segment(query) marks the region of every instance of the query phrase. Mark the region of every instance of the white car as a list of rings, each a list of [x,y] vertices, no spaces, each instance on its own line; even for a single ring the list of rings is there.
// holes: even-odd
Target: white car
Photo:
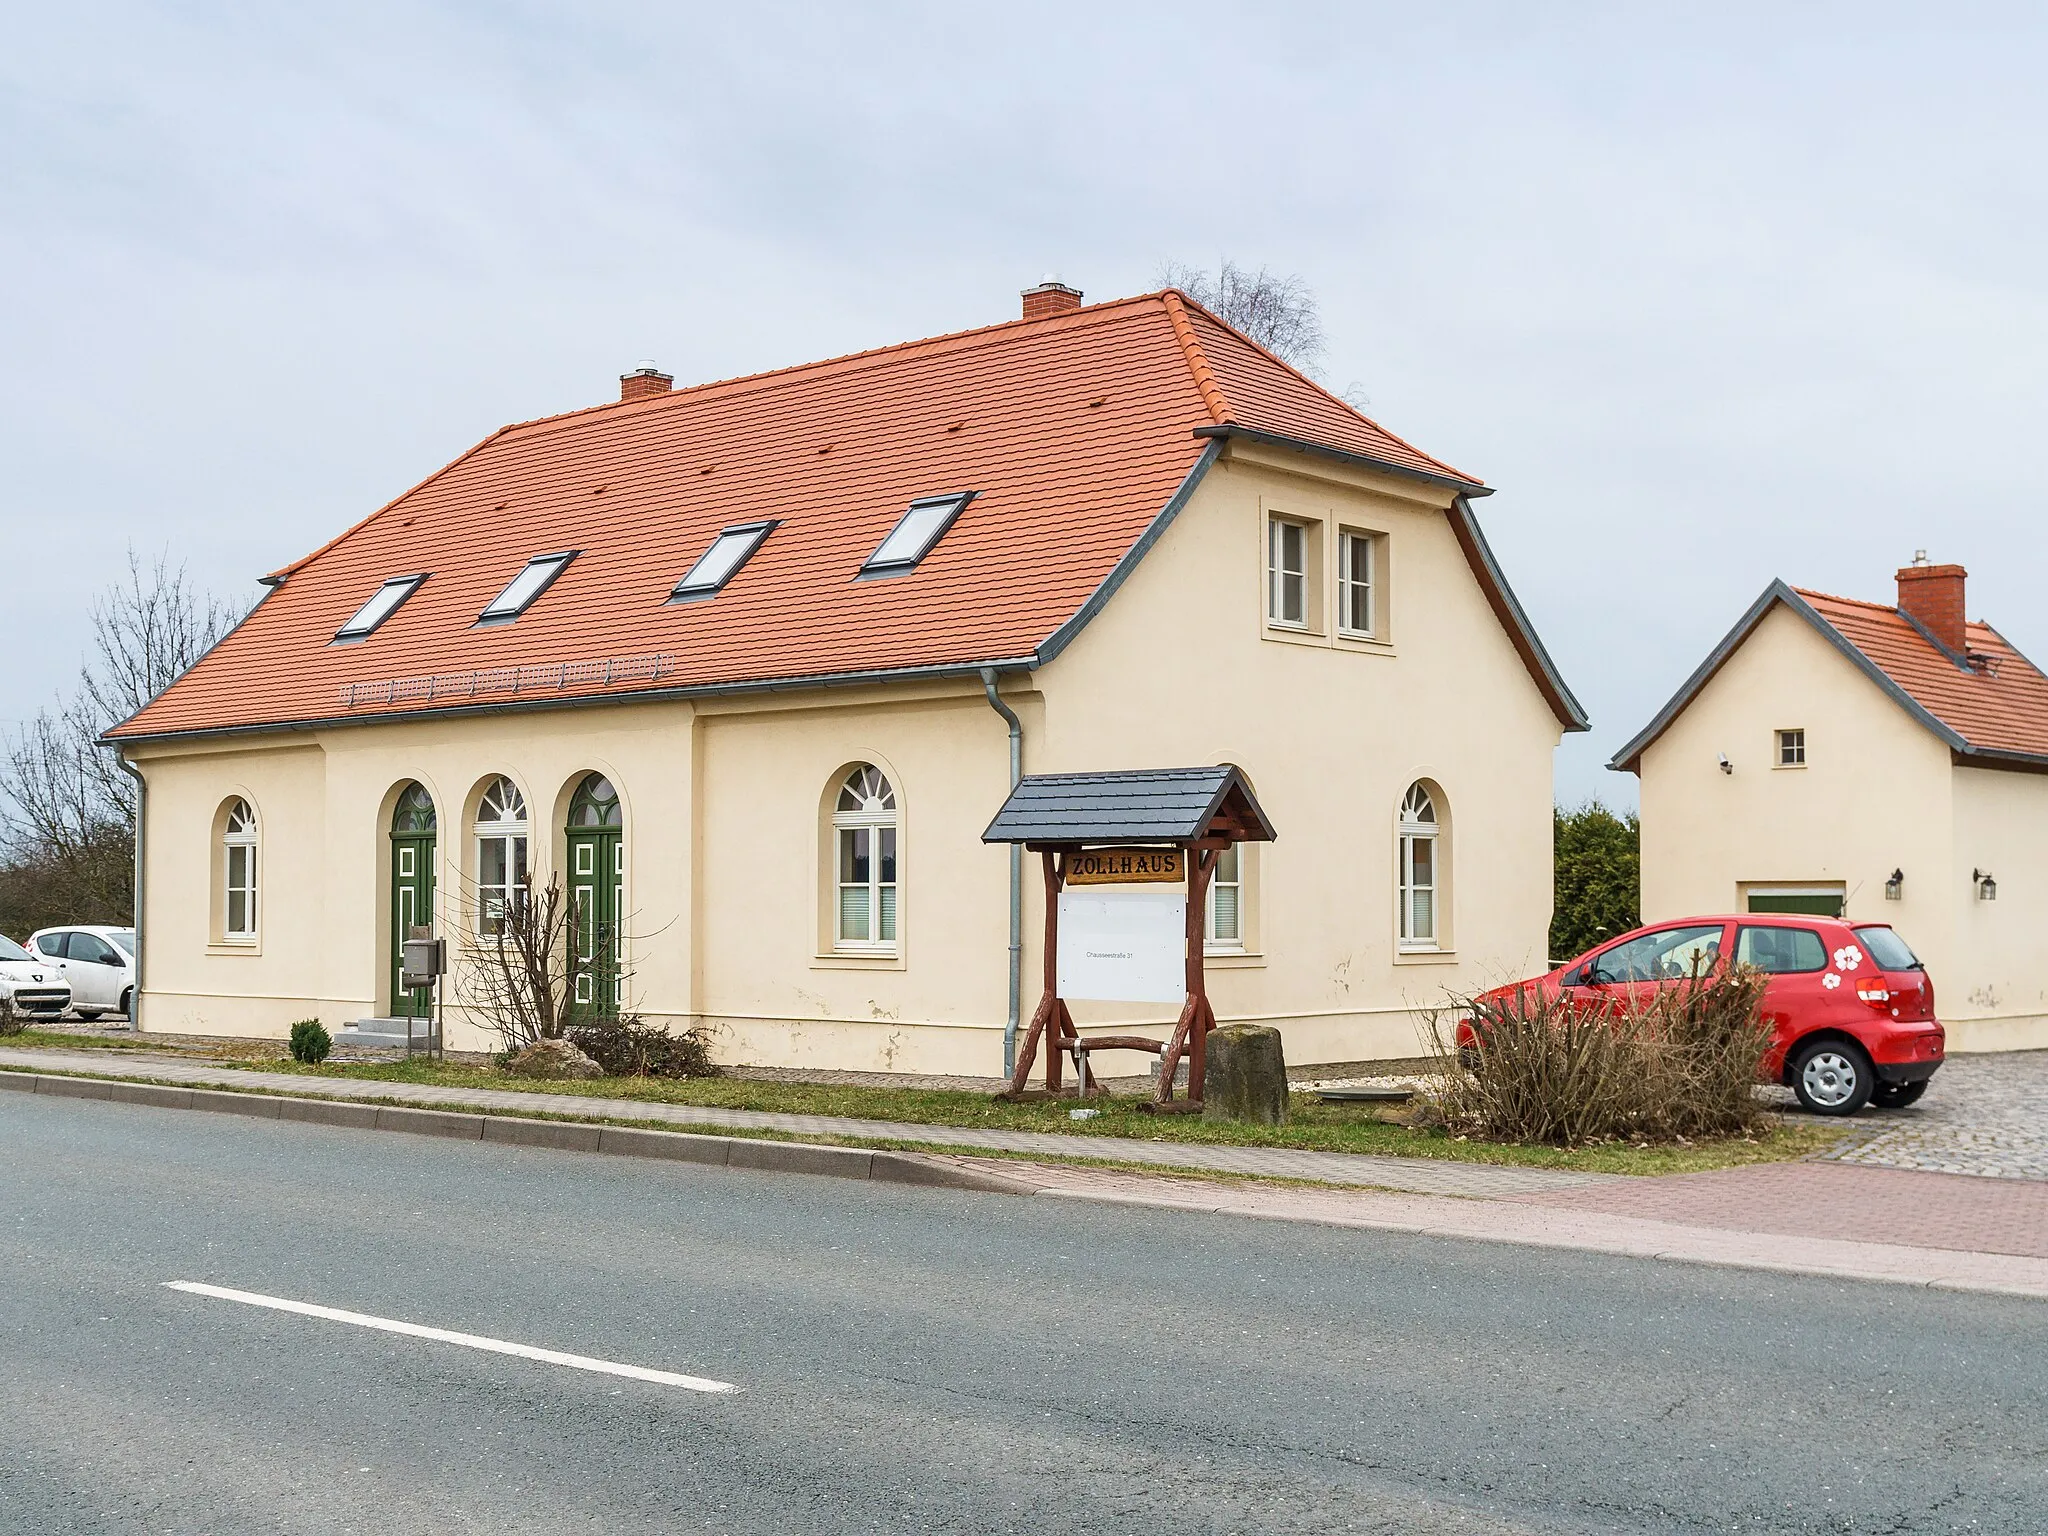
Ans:
[[[9,939],[0,935],[0,1002],[16,1015],[44,1019],[56,1019],[72,1002],[72,990],[62,974]]]
[[[77,925],[39,930],[29,940],[30,957],[56,969],[70,986],[72,1005],[79,1018],[90,1022],[111,1011],[132,1017],[132,1003],[136,972],[137,939],[133,929],[101,925]]]

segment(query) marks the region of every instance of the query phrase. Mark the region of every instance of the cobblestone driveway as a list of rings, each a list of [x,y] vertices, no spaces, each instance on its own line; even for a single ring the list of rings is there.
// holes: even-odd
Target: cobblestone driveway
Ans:
[[[1936,1075],[1925,1097],[1916,1106],[1896,1111],[1865,1110],[1856,1117],[1857,1130],[1823,1159],[1848,1163],[2003,1178],[2048,1179],[2048,1051],[1953,1056]]]

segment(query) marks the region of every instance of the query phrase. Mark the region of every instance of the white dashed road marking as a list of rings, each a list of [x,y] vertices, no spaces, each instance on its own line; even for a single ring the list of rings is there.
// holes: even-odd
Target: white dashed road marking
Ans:
[[[714,1380],[599,1359],[502,1340],[189,1281],[163,1282],[170,1289],[214,1298],[578,1369],[715,1394],[738,1392],[735,1385]]]

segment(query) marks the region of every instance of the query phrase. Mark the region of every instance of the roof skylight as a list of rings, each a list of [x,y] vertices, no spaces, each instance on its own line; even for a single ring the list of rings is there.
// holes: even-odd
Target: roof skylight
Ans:
[[[728,582],[777,525],[773,520],[728,527],[718,534],[705,552],[672,590],[671,601],[682,601],[712,597]]]
[[[966,493],[920,499],[914,502],[861,568],[861,576],[884,576],[901,574],[915,567],[951,525],[975,493]]]
[[[336,634],[336,641],[350,641],[363,639],[373,632],[399,607],[426,578],[426,573],[417,573],[386,581]]]
[[[505,623],[516,619],[541,595],[579,551],[572,550],[533,558],[482,613],[477,622],[481,624]]]

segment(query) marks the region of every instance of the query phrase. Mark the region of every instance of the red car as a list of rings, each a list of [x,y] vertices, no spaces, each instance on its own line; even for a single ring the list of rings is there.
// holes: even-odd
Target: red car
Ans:
[[[1729,957],[1769,974],[1762,1008],[1774,1035],[1761,1067],[1763,1080],[1788,1084],[1806,1108],[1819,1114],[1850,1115],[1868,1103],[1890,1110],[1917,1102],[1945,1057],[1945,1030],[1936,1018],[1932,982],[1907,944],[1888,926],[1792,915],[1749,915],[1693,918],[1642,928],[1608,942],[1545,975],[1485,993],[1481,1001],[1497,1001],[1531,989],[1566,999],[1574,1008],[1611,1009],[1684,982],[1696,968],[1709,969]],[[1459,1024],[1458,1044],[1469,1049],[1476,1043],[1469,1023]]]

